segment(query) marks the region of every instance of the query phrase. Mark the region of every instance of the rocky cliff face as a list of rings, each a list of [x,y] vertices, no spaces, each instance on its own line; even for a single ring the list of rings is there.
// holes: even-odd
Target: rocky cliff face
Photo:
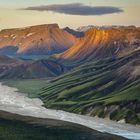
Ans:
[[[50,24],[48,25],[41,25],[24,28],[14,29],[10,29],[2,30],[0,33],[0,53],[5,54],[34,54],[32,55],[41,54],[46,54],[48,55],[65,51],[66,50],[72,46],[75,42],[75,37],[67,32],[63,30],[61,30],[57,24]]]

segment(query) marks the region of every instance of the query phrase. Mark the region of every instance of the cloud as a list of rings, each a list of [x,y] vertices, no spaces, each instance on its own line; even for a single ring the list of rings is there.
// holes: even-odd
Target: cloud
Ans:
[[[84,16],[93,15],[99,15],[110,14],[123,12],[123,10],[121,8],[109,6],[91,6],[85,5],[81,3],[74,3],[70,4],[59,4],[49,5],[45,5],[33,7],[28,7],[23,10],[29,10],[44,11],[51,11],[53,12],[66,14],[73,15],[86,15]]]

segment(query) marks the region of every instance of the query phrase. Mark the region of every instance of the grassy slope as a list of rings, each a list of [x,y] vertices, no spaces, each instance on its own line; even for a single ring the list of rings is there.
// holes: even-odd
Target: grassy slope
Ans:
[[[40,96],[38,94],[42,87],[43,88],[48,82],[48,80],[44,79],[37,79],[39,80],[35,79],[37,80],[33,79],[35,80],[7,80],[3,81],[3,83],[11,87],[19,88],[18,89],[19,91],[24,93],[27,94],[28,94],[28,96],[32,98],[32,97],[36,97]]]
[[[105,117],[109,115],[110,119],[117,120],[125,119],[126,122],[135,124],[140,122],[140,92],[140,80],[139,75],[131,76],[133,72],[129,66],[132,65],[133,69],[135,65],[139,67],[140,57],[140,52],[138,52],[123,58],[117,59],[116,60],[110,59],[102,61],[88,63],[88,64],[81,66],[68,73],[61,76],[52,81],[40,92],[41,98],[44,102],[46,107],[51,108],[62,109],[67,111],[85,114],[88,114],[92,116],[98,115],[100,117]],[[134,62],[131,64],[128,63]]]

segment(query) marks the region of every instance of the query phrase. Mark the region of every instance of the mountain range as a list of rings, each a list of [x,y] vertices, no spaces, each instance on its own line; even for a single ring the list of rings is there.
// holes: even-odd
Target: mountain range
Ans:
[[[89,25],[87,26],[82,26],[77,28],[76,31],[81,32],[86,32],[91,29],[105,29],[103,30],[107,29],[105,30],[110,29],[114,29],[127,28],[136,28],[136,27],[132,25],[133,26],[127,26],[113,25],[109,25],[111,26],[107,25],[101,26],[93,25]]]
[[[113,58],[113,59],[125,56],[130,54],[140,49],[140,28],[132,26],[104,26],[100,27],[92,26],[87,26],[88,30],[84,32],[71,29],[67,27],[61,30],[57,24],[47,24],[45,25],[40,25],[23,28],[11,29],[5,29],[0,31],[0,78],[2,79],[17,78],[21,79],[40,78],[44,78],[48,77],[57,76],[61,74],[66,72],[71,69],[87,62],[105,59]]]
[[[60,54],[56,55],[58,59],[74,61],[80,61],[94,59],[100,59],[110,57],[114,57],[126,54],[134,51],[139,48],[140,44],[140,28],[133,26],[100,26],[102,27],[96,26],[87,26],[88,30],[86,31],[78,31],[81,29],[75,30],[71,29],[67,27],[61,30],[57,24],[47,24],[45,25],[40,25],[23,28],[13,29],[5,29],[0,31],[0,54],[10,55],[14,54],[17,55],[52,55],[58,53]]]
[[[36,95],[43,100],[45,107],[59,109],[81,114],[92,116],[96,116],[104,118],[106,117],[119,122],[136,124],[140,124],[140,97],[139,93],[140,89],[140,27],[130,26],[92,26],[82,27],[76,30],[71,29],[67,27],[61,30],[57,24],[48,24],[44,25],[39,25],[25,28],[11,29],[7,29],[0,31],[0,80],[6,79],[11,80],[10,85],[14,84],[15,87],[18,80],[21,80],[19,86],[22,86],[22,90],[26,89],[26,91],[31,90],[31,88],[21,84],[24,83],[28,84],[22,79],[31,81],[32,89],[37,89],[37,83],[44,86],[45,87],[39,86],[38,87]],[[34,84],[33,85],[34,79],[40,80]],[[45,79],[49,79],[53,79],[46,83]]]

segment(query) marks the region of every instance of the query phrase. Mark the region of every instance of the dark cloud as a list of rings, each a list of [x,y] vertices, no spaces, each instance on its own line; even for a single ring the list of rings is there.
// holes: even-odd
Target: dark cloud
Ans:
[[[71,4],[58,4],[42,6],[30,7],[23,9],[25,10],[29,10],[44,11],[50,11],[58,13],[62,13],[72,15],[102,15],[106,14],[119,13],[124,11],[121,8],[109,6],[90,6],[84,5],[80,3],[73,3]]]

